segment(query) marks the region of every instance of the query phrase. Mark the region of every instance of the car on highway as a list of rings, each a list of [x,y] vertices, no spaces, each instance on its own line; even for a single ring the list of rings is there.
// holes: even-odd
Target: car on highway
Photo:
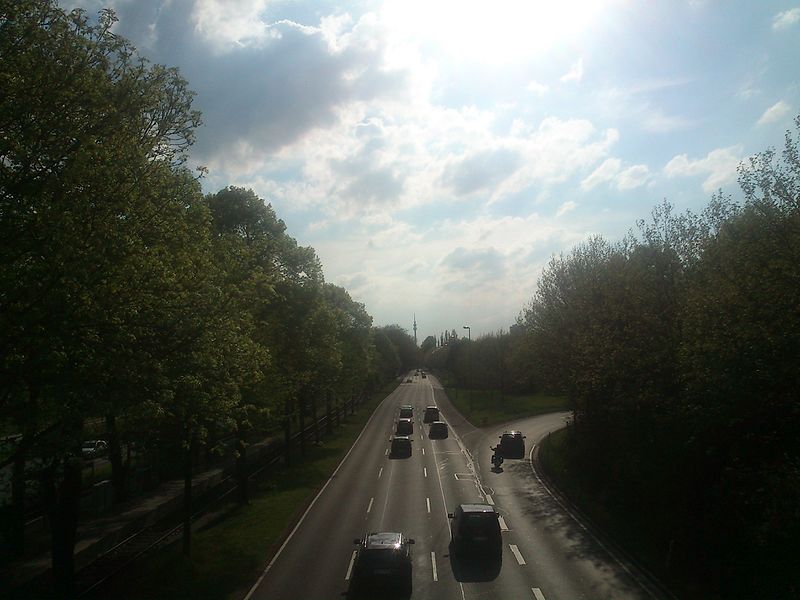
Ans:
[[[84,459],[92,459],[101,456],[107,452],[107,442],[103,440],[85,440],[81,446],[81,454]]]
[[[416,542],[399,532],[371,532],[362,538],[353,540],[358,547],[357,552],[353,563],[352,584],[357,591],[381,588],[410,592],[412,587],[412,567],[411,546]]]
[[[406,379],[406,383],[412,383],[413,381],[411,377],[409,377]]]
[[[423,418],[423,423],[431,423],[439,420],[439,410],[437,406],[432,405],[426,407]]]
[[[435,421],[430,424],[428,435],[429,439],[442,439],[448,437],[448,428],[446,423],[441,421]]]
[[[499,445],[503,458],[524,458],[525,454],[525,436],[519,431],[515,431],[506,431],[499,437],[500,441]]]
[[[399,418],[413,418],[413,405],[401,405],[399,411]]]
[[[397,420],[395,431],[395,435],[405,435],[405,436],[413,434],[413,420],[409,418],[402,418]]]
[[[412,452],[411,438],[404,435],[396,435],[392,437],[390,449],[390,454],[392,457],[407,456],[411,456]]]
[[[423,371],[421,374],[421,378],[426,378],[427,376]]]
[[[453,513],[448,513],[448,517],[453,520],[451,526],[453,551],[457,554],[478,554],[496,557],[502,555],[502,540],[499,522],[499,514],[492,505],[475,503],[476,504],[460,504]]]

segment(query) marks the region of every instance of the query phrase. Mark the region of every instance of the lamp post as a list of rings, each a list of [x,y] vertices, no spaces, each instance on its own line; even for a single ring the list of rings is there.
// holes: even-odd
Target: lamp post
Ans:
[[[471,382],[471,334],[471,330],[470,326],[463,326],[463,329],[466,329],[468,332],[469,347],[468,348],[468,362],[469,382],[468,382],[470,386],[469,391],[469,396],[470,414],[473,410],[473,404]]]

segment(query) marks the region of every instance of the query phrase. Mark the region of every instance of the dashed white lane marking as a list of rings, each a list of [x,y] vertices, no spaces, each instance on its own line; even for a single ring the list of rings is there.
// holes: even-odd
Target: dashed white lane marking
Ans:
[[[427,512],[430,513],[431,513],[430,497],[429,499],[429,496],[426,500]]]
[[[438,581],[438,576],[436,563],[435,552],[431,551],[432,572],[433,576],[433,581]]]
[[[366,512],[368,513],[370,512],[373,505],[374,499],[374,497],[370,499],[368,507]]]
[[[422,454],[425,455],[425,448],[422,448]]]
[[[428,468],[424,467],[424,477],[428,478],[427,477],[427,469]]]
[[[492,505],[494,505],[494,502],[491,495],[490,494],[486,494],[485,496],[487,504]]]
[[[381,467],[378,474],[378,478],[380,478],[382,474],[383,470],[383,467]]]
[[[546,600],[545,597],[541,591],[540,588],[532,588],[532,591],[536,600]]]
[[[509,531],[509,529],[503,517],[502,516],[498,516],[499,526],[500,524],[501,531]]]
[[[349,580],[352,574],[352,571],[357,552],[357,551],[354,550],[351,557],[345,578],[345,581]]]
[[[509,544],[511,551],[514,555],[519,565],[525,565],[526,563],[518,548],[516,544]]]
[[[389,451],[388,447],[385,451],[385,455],[387,456],[389,455]]]

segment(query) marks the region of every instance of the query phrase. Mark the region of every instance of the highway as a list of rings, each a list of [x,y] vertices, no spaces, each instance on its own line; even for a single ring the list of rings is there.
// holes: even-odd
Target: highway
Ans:
[[[347,598],[355,546],[352,541],[371,531],[399,531],[416,540],[413,550],[413,589],[410,598],[433,599],[530,598],[534,600],[579,599],[649,599],[662,597],[635,568],[616,556],[548,492],[533,469],[529,450],[549,432],[564,426],[565,412],[524,419],[505,427],[475,429],[454,410],[435,378],[412,376],[413,383],[403,383],[379,405],[357,441],[247,595],[246,600]],[[499,570],[462,562],[449,555],[450,525],[447,515],[460,503],[485,502],[495,505],[502,517],[503,555]],[[490,446],[495,444],[501,432],[512,425],[526,435],[526,459],[505,461],[502,472],[490,472]],[[413,456],[406,458],[390,458],[389,443],[400,404],[414,405]],[[448,439],[430,440],[421,419],[426,405],[437,404],[451,432]]]

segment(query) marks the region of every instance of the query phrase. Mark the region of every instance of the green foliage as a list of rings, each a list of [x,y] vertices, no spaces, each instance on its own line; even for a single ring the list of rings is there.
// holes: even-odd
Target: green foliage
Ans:
[[[528,342],[522,347],[548,387],[566,389],[576,408],[569,452],[589,495],[615,505],[615,512],[646,529],[653,569],[662,570],[669,561],[668,578],[694,582],[702,595],[722,594],[727,597],[788,596],[798,585],[788,557],[799,555],[800,491],[800,375],[796,366],[800,348],[800,171],[796,139],[788,132],[781,156],[769,150],[752,158],[738,170],[746,201],[739,207],[719,193],[702,214],[674,215],[666,203],[654,209],[651,223],[639,222],[639,232],[614,245],[597,237],[551,260],[518,324]]]

